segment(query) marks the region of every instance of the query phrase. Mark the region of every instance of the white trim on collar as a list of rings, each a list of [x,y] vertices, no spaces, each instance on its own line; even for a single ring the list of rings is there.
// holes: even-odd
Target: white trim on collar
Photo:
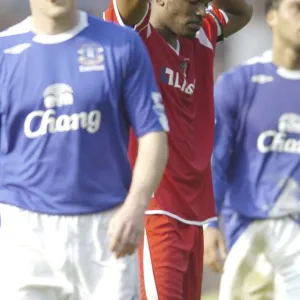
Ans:
[[[169,44],[169,45],[171,48],[171,49],[175,51],[178,56],[180,53],[180,43],[178,39],[176,42],[176,48],[175,48]]]
[[[72,38],[88,27],[88,16],[86,12],[80,11],[79,12],[79,21],[77,25],[73,28],[65,32],[55,35],[48,35],[38,34],[34,36],[33,41],[37,43],[44,44],[56,44],[64,42],[71,39]],[[31,17],[29,17],[30,23],[31,23],[31,27],[32,29]]]
[[[278,67],[277,72],[278,75],[284,78],[291,80],[300,80],[300,70],[290,70],[282,67]]]

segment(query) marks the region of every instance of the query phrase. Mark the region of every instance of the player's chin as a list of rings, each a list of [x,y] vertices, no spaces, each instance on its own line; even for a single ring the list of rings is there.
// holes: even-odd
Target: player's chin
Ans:
[[[68,14],[69,14],[70,10],[70,8],[69,7],[61,6],[52,6],[47,12],[47,14],[51,17],[55,19],[55,18],[59,18],[63,17]]]
[[[64,9],[56,9],[48,11],[48,16],[54,19],[59,19],[66,16],[69,12],[68,10]]]

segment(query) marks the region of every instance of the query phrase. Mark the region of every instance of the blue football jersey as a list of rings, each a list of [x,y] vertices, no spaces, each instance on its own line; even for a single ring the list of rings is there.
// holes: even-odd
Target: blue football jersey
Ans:
[[[227,233],[229,241],[233,242],[236,238],[253,220],[289,216],[297,220],[300,212],[300,71],[290,71],[276,66],[272,61],[271,52],[266,52],[263,56],[255,58],[222,75],[218,80],[215,86],[216,127],[215,146],[212,162],[214,189],[218,212],[222,211],[227,227]]]
[[[158,131],[168,131],[168,125],[163,106],[155,81],[151,63],[143,43],[133,30],[109,23],[80,12],[80,21],[74,29],[61,34],[50,36],[35,34],[32,30],[30,17],[21,23],[0,33],[0,202],[41,213],[74,215],[101,212],[112,208],[122,203],[126,198],[131,182],[132,174],[127,153],[130,127],[139,138],[148,133]]]

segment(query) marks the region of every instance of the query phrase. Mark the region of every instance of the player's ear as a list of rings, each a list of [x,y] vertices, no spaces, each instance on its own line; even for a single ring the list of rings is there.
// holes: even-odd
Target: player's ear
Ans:
[[[272,28],[277,25],[278,14],[277,10],[273,9],[269,10],[266,14],[266,21],[268,25]]]

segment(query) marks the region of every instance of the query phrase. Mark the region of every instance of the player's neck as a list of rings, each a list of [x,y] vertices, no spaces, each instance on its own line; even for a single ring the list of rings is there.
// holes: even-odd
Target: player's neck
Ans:
[[[175,49],[177,48],[177,44],[178,36],[170,30],[165,26],[160,24],[156,19],[152,17],[153,13],[151,16],[150,23],[165,40],[167,43]]]
[[[277,43],[278,44],[274,44],[273,49],[273,62],[277,65],[284,68],[291,70],[300,70],[300,60],[299,49],[298,51],[295,49],[288,47],[285,45]]]
[[[74,10],[75,11],[71,11],[68,15],[61,16],[60,18],[50,18],[44,15],[43,15],[36,13],[32,13],[32,18],[33,26],[35,33],[45,35],[54,35],[62,33],[67,31],[70,30],[76,26],[79,20],[79,16],[78,11]]]

